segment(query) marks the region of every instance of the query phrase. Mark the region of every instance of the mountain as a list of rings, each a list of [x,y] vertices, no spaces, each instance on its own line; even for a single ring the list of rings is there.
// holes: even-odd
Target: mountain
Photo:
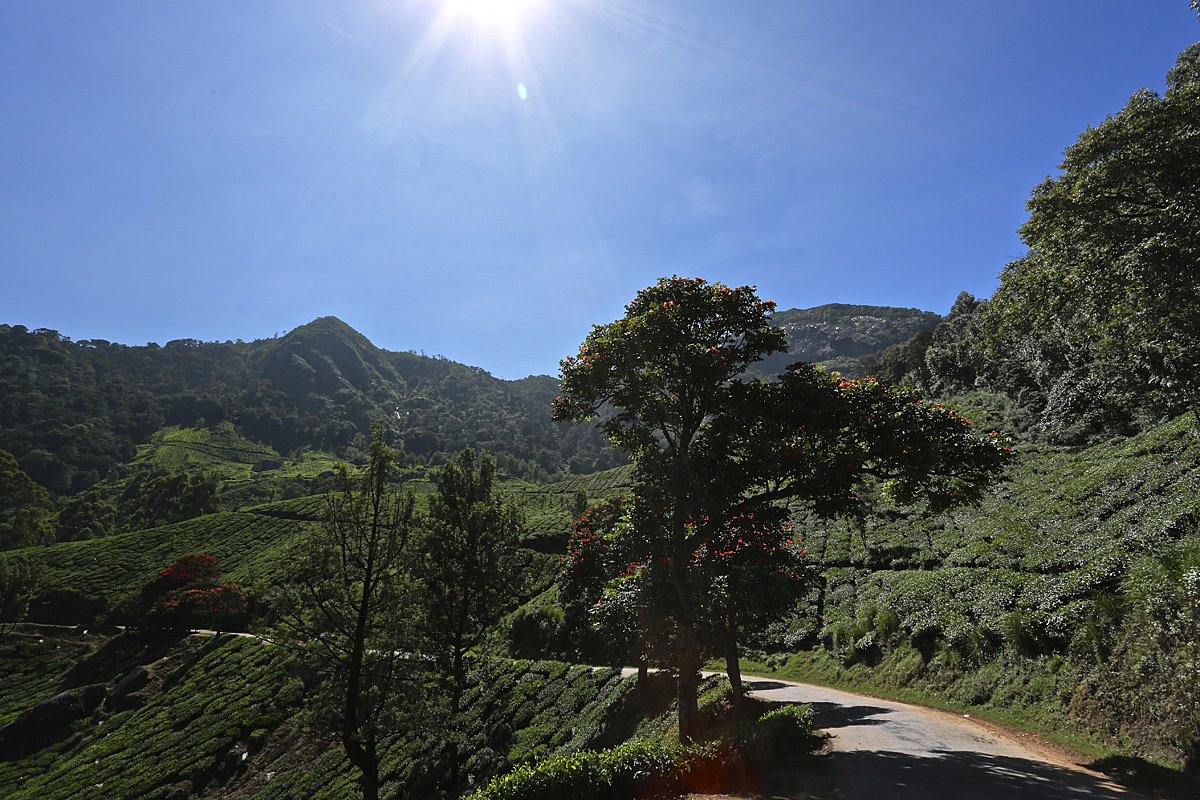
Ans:
[[[761,361],[750,370],[752,374],[763,376],[777,374],[794,361],[818,362],[829,368],[848,373],[853,371],[858,358],[896,344],[906,342],[918,333],[935,328],[943,318],[936,313],[907,308],[838,304],[827,304],[808,309],[791,309],[773,314],[772,324],[784,330],[788,338],[788,352],[775,354]]]
[[[482,369],[413,353],[384,351],[339,319],[325,316],[275,339],[226,343],[176,340],[163,345],[128,346],[95,339],[75,342],[53,330],[0,324],[0,448],[14,455],[21,470],[59,499],[123,478],[136,463],[157,460],[145,449],[164,437],[163,431],[200,431],[182,437],[211,443],[219,429],[233,428],[225,438],[260,443],[280,458],[259,454],[266,467],[317,451],[352,460],[361,453],[370,424],[383,415],[390,421],[405,466],[430,466],[468,446],[493,453],[501,469],[512,475],[541,480],[572,472],[587,473],[625,463],[593,427],[551,422],[549,404],[557,392],[557,380],[544,375],[511,382],[495,378]]]
[[[592,426],[551,422],[549,405],[558,392],[557,379],[543,375],[512,381],[497,379],[484,370],[437,357],[383,350],[336,317],[321,317],[278,338],[252,341],[203,342],[189,339],[135,347],[98,340],[73,341],[54,330],[0,324],[0,449],[12,454],[23,471],[59,501],[105,484],[111,488],[137,465],[222,471],[225,462],[245,462],[236,472],[240,503],[314,491],[313,478],[330,467],[327,461],[300,470],[299,463],[318,452],[354,461],[361,453],[371,422],[386,416],[406,467],[434,466],[467,446],[491,453],[507,475],[540,481],[612,468],[626,462]],[[856,357],[908,339],[938,323],[938,315],[910,309],[833,304],[779,312],[773,321],[788,333],[790,353],[773,355],[751,371],[760,376],[777,373],[794,360],[819,361],[835,369],[850,370]],[[179,460],[180,447],[209,457]]]

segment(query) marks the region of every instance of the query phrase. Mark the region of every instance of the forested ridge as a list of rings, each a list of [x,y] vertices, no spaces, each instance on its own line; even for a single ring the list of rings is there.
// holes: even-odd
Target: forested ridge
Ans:
[[[382,350],[338,319],[325,316],[278,338],[248,342],[173,341],[134,347],[100,340],[73,341],[57,331],[0,324],[0,450],[12,455],[22,476],[15,476],[11,499],[0,500],[6,518],[26,494],[44,492],[41,531],[0,536],[9,546],[45,538],[75,538],[153,521],[171,522],[183,516],[147,510],[138,473],[149,468],[170,474],[206,472],[225,507],[329,490],[327,476],[334,459],[361,460],[368,426],[380,416],[387,417],[403,464],[411,468],[435,467],[467,446],[491,453],[506,476],[541,481],[606,470],[626,461],[594,428],[551,422],[549,405],[558,392],[558,380],[544,374],[510,382],[443,357]],[[935,315],[909,310],[845,306],[859,321],[917,315],[923,323]],[[893,343],[905,340],[911,321],[871,332],[866,341]],[[54,511],[79,498],[60,531],[50,531]],[[824,345],[824,356],[851,357],[859,351],[831,341]],[[822,307],[821,321],[833,326],[848,316],[840,307]],[[83,512],[102,515],[101,525],[75,519]]]
[[[776,313],[749,288],[668,277],[639,293],[619,320],[597,326],[557,379],[543,376],[508,382],[445,359],[379,350],[339,320],[323,317],[276,340],[129,347],[0,325],[0,471],[8,557],[0,560],[0,626],[25,613],[32,622],[123,624],[174,613],[171,596],[149,590],[184,553],[207,552],[246,595],[235,625],[265,628],[274,590],[304,574],[295,546],[324,524],[358,470],[333,468],[339,457],[371,473],[387,440],[396,468],[376,485],[402,507],[449,532],[455,464],[474,463],[464,447],[492,453],[485,507],[522,520],[505,568],[523,578],[491,592],[493,616],[469,649],[456,644],[455,705],[467,732],[438,750],[416,744],[405,729],[380,734],[380,776],[397,795],[421,789],[403,757],[435,765],[448,794],[554,754],[614,743],[647,721],[622,706],[617,680],[564,662],[679,667],[717,660],[735,676],[726,690],[677,682],[675,707],[659,686],[657,731],[700,738],[706,700],[738,709],[738,655],[756,668],[994,712],[1091,749],[1098,768],[1139,775],[1154,792],[1200,768],[1200,291],[1200,44],[1182,52],[1162,94],[1144,89],[1065,151],[1058,173],[1033,189],[1022,234],[1029,253],[1003,268],[993,297],[960,296],[944,319],[921,311],[838,305]],[[6,723],[55,691],[113,682],[135,662],[157,665],[139,704],[85,714],[42,750],[0,766],[0,786],[20,786],[24,773],[97,742],[89,719],[123,730],[105,748],[187,717],[220,733],[177,738],[170,773],[120,777],[155,790],[234,786],[245,796],[277,796],[265,766],[328,798],[351,792],[346,762],[331,749],[284,758],[308,720],[295,678],[271,701],[247,682],[238,727],[217,725],[203,708],[174,712],[173,673],[154,642],[113,646],[59,638],[52,654],[29,627],[0,651],[34,681],[1,710]],[[286,668],[266,651],[230,643],[183,645],[171,658],[253,671],[277,678]],[[416,556],[396,567],[416,584],[437,571]],[[803,364],[784,371],[776,361],[797,356],[835,366],[842,374]],[[451,575],[443,581],[448,607],[468,596]],[[229,753],[261,757],[263,767],[228,766]],[[551,667],[500,661],[496,657],[556,659]],[[576,733],[562,719],[578,711],[590,727]],[[187,589],[200,598],[218,590],[214,579]],[[616,450],[592,424],[568,424],[597,415]],[[526,679],[535,672],[555,686],[542,690]],[[301,782],[302,763],[320,768]]]
[[[353,454],[364,444],[366,427],[382,413],[394,419],[410,460],[424,462],[436,454],[446,455],[471,444],[503,453],[515,474],[544,477],[568,471],[571,457],[593,469],[610,467],[607,445],[594,435],[550,423],[546,410],[557,383],[546,375],[502,382],[483,371],[441,358],[380,350],[339,320],[327,316],[277,339],[224,343],[181,340],[135,347],[95,340],[73,342],[55,331],[0,325],[1,380],[0,447],[14,455],[25,472],[56,496],[88,489],[133,458],[152,433],[167,426],[192,427],[232,423],[242,435],[284,454],[300,448]]]

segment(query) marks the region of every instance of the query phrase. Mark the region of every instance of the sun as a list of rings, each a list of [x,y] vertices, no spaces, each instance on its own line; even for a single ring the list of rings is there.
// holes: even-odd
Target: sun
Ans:
[[[446,5],[454,12],[468,17],[480,24],[488,25],[509,26],[517,24],[541,4],[541,0],[447,0]]]

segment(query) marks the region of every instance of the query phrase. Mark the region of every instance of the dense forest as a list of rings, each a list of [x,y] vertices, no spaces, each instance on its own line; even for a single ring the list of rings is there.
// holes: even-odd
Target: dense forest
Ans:
[[[745,288],[667,277],[632,300],[623,319],[596,327],[561,375],[507,382],[449,360],[379,350],[340,321],[325,317],[277,339],[247,343],[174,342],[137,348],[0,325],[0,524],[8,554],[0,562],[0,626],[23,616],[34,624],[6,634],[0,722],[21,720],[54,692],[71,692],[80,709],[55,733],[0,762],[0,786],[57,796],[78,796],[90,758],[97,776],[150,795],[235,791],[239,797],[349,796],[354,773],[341,751],[302,742],[322,711],[303,700],[321,681],[257,641],[159,639],[147,616],[174,613],[170,590],[210,599],[225,591],[216,574],[166,590],[185,554],[204,553],[240,593],[236,626],[266,632],[277,589],[314,572],[296,544],[318,538],[361,465],[372,476],[388,441],[396,469],[375,490],[447,541],[478,511],[523,521],[506,547],[505,573],[523,578],[489,592],[492,619],[467,648],[460,637],[429,663],[453,663],[455,738],[435,746],[404,726],[375,732],[381,783],[396,795],[422,795],[420,764],[448,796],[473,791],[477,780],[584,768],[581,753],[671,728],[697,738],[721,705],[737,707],[739,665],[1001,714],[1108,755],[1095,766],[1161,781],[1200,769],[1200,415],[1196,405],[1200,374],[1200,43],[1181,53],[1162,94],[1144,90],[1068,148],[1057,173],[1033,189],[1021,234],[1029,252],[1004,268],[991,299],[961,294],[947,314],[841,305],[777,313]],[[685,667],[719,660],[732,679],[669,693],[579,664]],[[168,766],[119,772],[108,765],[152,735]],[[488,453],[484,497],[452,509],[474,486],[467,446]],[[681,341],[690,384],[645,354],[648,342],[667,352]],[[140,627],[145,638],[91,639],[81,628],[120,623]],[[416,587],[439,571],[416,555],[393,569]],[[449,622],[404,641],[431,654]],[[469,595],[452,575],[439,588],[450,606]],[[117,689],[141,665],[150,667],[136,691]],[[782,370],[787,359],[825,362],[840,372],[804,365]],[[591,424],[569,424],[595,414],[617,449]],[[700,415],[679,400],[694,386]],[[327,645],[323,630],[295,647]],[[389,597],[420,605],[401,585]],[[688,608],[669,593],[684,585]]]

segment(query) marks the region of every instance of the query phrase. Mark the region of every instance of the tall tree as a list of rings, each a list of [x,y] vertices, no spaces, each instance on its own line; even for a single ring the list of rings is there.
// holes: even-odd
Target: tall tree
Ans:
[[[698,672],[701,661],[701,617],[693,573],[687,569],[695,549],[688,525],[703,514],[699,504],[703,464],[697,460],[697,443],[712,416],[723,409],[730,384],[753,363],[768,354],[786,349],[786,335],[768,323],[775,304],[758,298],[753,287],[728,287],[699,279],[671,277],[639,292],[619,321],[594,327],[576,356],[561,363],[562,394],[554,403],[553,418],[560,421],[589,419],[607,403],[617,412],[600,425],[611,440],[632,455],[639,480],[655,489],[637,500],[644,510],[652,509],[663,522],[652,532],[642,525],[651,565],[646,576],[650,585],[668,587],[669,613],[676,627],[679,726],[680,740],[689,741],[696,729]],[[662,580],[653,580],[662,569]]]
[[[426,630],[431,654],[450,690],[449,711],[452,725],[458,714],[468,675],[466,654],[481,645],[485,636],[508,608],[523,579],[514,558],[523,520],[519,507],[512,499],[504,500],[495,494],[496,463],[487,455],[478,456],[468,447],[439,472],[435,493],[429,498],[428,517],[421,548],[420,582],[424,592]],[[450,767],[449,791],[459,791],[461,756],[458,738],[451,732],[447,748]]]
[[[379,796],[379,746],[382,736],[402,723],[413,731],[431,723],[428,661],[413,655],[424,651],[415,581],[411,572],[418,525],[413,492],[400,492],[391,485],[395,470],[393,453],[386,443],[383,422],[376,423],[366,466],[356,481],[344,464],[338,469],[343,491],[330,496],[321,522],[296,554],[303,566],[296,582],[280,588],[277,604],[277,638],[292,645],[298,653],[325,677],[323,693],[317,697],[316,718],[339,737],[349,761],[360,770],[363,798],[374,800]]]
[[[869,478],[885,479],[900,502],[924,501],[935,507],[968,500],[1001,468],[1006,450],[993,436],[978,440],[968,434],[969,425],[947,409],[924,405],[917,396],[887,390],[872,381],[848,381],[799,364],[771,383],[739,379],[748,364],[783,346],[782,333],[770,327],[766,318],[774,304],[758,300],[752,287],[731,288],[676,276],[640,292],[620,321],[593,328],[577,357],[562,361],[563,394],[554,405],[556,420],[588,419],[607,402],[618,412],[601,424],[610,438],[633,455],[639,484],[626,535],[635,558],[614,596],[627,600],[633,588],[674,622],[673,648],[678,669],[679,736],[686,742],[696,731],[696,690],[703,646],[719,630],[736,680],[736,628],[754,611],[735,597],[761,569],[793,569],[780,502],[793,498],[808,501],[819,513],[834,514],[852,510],[858,501],[854,486]]]
[[[1081,406],[1098,400],[1126,410],[1157,403],[1159,411],[1172,412],[1196,406],[1200,391],[1200,280],[1195,266],[1200,258],[1200,78],[1199,43],[1183,51],[1167,77],[1168,89],[1163,95],[1144,89],[1134,94],[1120,112],[1084,132],[1065,152],[1059,174],[1036,186],[1028,202],[1029,218],[1020,231],[1030,254],[1008,265],[1000,276],[1000,285],[987,309],[985,327],[995,353],[1016,353],[1053,385],[1052,391]],[[1050,369],[1036,369],[1036,362],[1048,362]]]
[[[477,456],[469,447],[438,473],[436,492],[429,498],[428,521],[422,543],[423,558],[419,573],[428,606],[426,621],[433,653],[450,681],[452,715],[457,713],[467,677],[465,655],[480,644],[486,632],[499,621],[522,581],[514,559],[523,519],[517,504],[495,495],[495,462],[487,455]]]

